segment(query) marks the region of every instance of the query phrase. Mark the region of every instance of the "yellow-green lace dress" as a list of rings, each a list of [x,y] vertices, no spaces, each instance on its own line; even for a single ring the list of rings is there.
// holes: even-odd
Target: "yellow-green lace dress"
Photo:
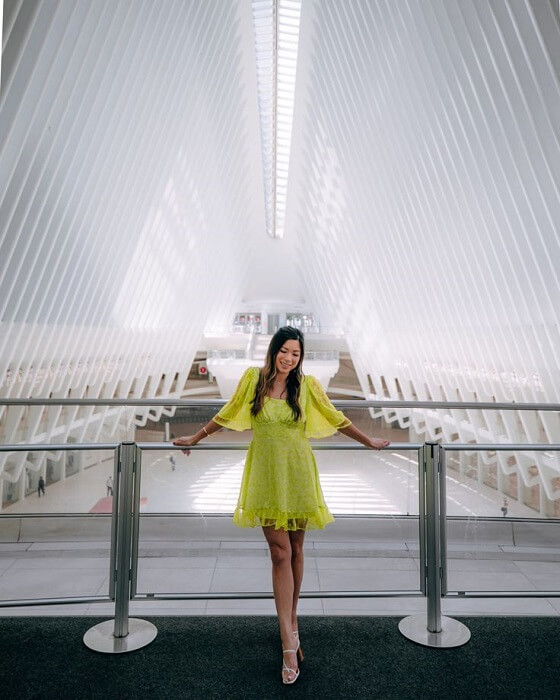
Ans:
[[[320,384],[314,377],[304,376],[300,393],[300,403],[303,415],[296,423],[288,403],[283,399],[266,398],[262,409],[256,417],[251,416],[250,410],[260,370],[254,366],[244,373],[232,398],[213,419],[218,425],[235,430],[253,429],[253,437],[247,455],[237,507],[234,514],[234,524],[243,527],[270,526],[284,530],[321,529],[334,520],[323,498],[316,462],[308,438],[313,437],[319,438],[334,434],[339,429],[349,426],[351,422],[333,407]]]

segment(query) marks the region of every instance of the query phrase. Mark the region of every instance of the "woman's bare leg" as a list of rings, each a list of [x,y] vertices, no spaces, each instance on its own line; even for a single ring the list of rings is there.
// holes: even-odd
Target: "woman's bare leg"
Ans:
[[[289,532],[291,547],[291,565],[294,585],[291,620],[293,631],[298,631],[297,611],[304,570],[304,565],[303,546],[305,534],[305,530],[298,530]]]
[[[273,589],[282,642],[282,648],[286,650],[295,648],[292,624],[292,614],[294,595],[294,577],[292,569],[292,548],[289,532],[282,530],[276,530],[271,526],[267,526],[262,528],[269,547],[272,563],[272,573]],[[285,672],[284,677],[289,681],[293,680],[297,667],[297,657],[295,653],[282,655],[287,666],[295,672]]]

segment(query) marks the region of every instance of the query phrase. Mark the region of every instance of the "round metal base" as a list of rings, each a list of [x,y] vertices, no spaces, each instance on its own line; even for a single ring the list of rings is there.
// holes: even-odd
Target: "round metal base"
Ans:
[[[462,623],[452,618],[441,616],[441,632],[430,632],[427,627],[427,614],[423,613],[403,618],[400,622],[398,626],[401,633],[409,639],[421,645],[438,648],[449,648],[461,646],[468,642],[471,636],[470,630]]]
[[[88,630],[83,637],[84,644],[92,650],[104,653],[123,653],[133,651],[144,647],[151,643],[157,635],[157,628],[151,623],[142,619],[129,618],[129,635],[120,638],[113,636],[114,626],[114,620],[109,620],[98,624]]]

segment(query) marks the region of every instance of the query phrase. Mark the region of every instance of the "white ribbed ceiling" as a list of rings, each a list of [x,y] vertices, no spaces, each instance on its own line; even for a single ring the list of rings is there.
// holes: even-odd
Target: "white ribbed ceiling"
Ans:
[[[305,3],[302,12],[287,229],[299,233],[299,253],[307,273],[309,298],[322,321],[340,325],[345,331],[365,391],[370,377],[376,394],[401,395],[453,399],[472,396],[547,401],[560,399],[560,35],[556,3],[545,0],[462,0],[354,1],[320,0]]]
[[[243,300],[305,301],[325,327],[339,327],[346,334],[364,389],[386,385],[412,395],[453,394],[457,386],[488,396],[559,399],[560,63],[560,35],[556,3],[548,0],[303,0],[302,5],[285,236],[280,242],[267,237],[251,0],[48,0],[5,0],[0,113],[0,371],[3,392],[43,395],[64,388],[58,377],[69,372],[76,386],[103,380],[104,361],[159,373],[189,367],[204,327],[226,326]],[[4,378],[41,370],[41,378],[13,384]]]
[[[276,250],[273,262],[265,236],[252,18],[250,2],[147,0],[63,0],[44,2],[7,0],[4,6],[3,77],[0,99],[0,376],[5,390],[45,395],[66,385],[68,364],[103,368],[105,360],[156,371],[188,370],[205,326],[225,326],[248,290],[253,296],[263,294],[259,286],[292,257],[289,250]],[[5,378],[16,375],[29,379],[37,369],[46,378],[46,370],[66,378],[11,388]],[[94,377],[70,372],[71,381],[83,387]],[[287,262],[288,279],[298,298],[298,285]],[[281,283],[271,282],[272,294],[281,292]]]

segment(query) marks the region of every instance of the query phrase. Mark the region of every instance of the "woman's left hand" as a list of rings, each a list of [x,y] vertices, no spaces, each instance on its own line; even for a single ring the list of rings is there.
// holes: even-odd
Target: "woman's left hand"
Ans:
[[[379,450],[386,447],[390,445],[390,441],[378,438],[370,438],[369,441],[370,445],[369,446],[373,449]]]

